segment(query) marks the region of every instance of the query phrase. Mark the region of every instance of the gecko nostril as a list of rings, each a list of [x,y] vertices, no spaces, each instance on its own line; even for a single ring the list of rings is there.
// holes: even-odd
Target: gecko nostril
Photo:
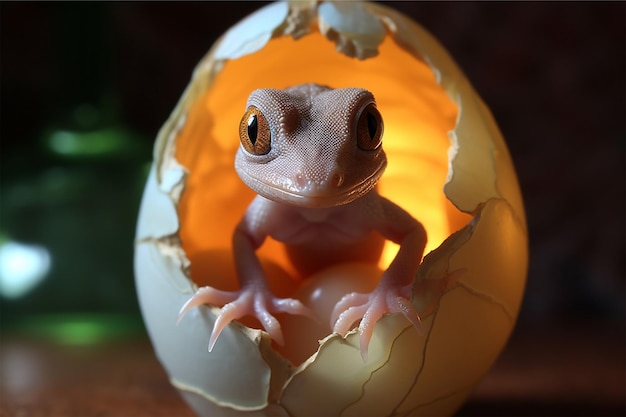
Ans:
[[[301,173],[295,174],[294,181],[298,189],[302,190],[305,186],[307,182],[306,181],[305,176]]]
[[[335,187],[339,187],[343,184],[344,180],[344,176],[338,173],[335,173],[332,177],[332,183]]]

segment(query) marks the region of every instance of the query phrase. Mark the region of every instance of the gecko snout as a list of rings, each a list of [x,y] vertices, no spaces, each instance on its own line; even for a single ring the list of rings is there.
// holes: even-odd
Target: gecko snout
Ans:
[[[302,192],[313,194],[313,195],[331,193],[335,191],[343,185],[345,181],[345,177],[338,171],[333,171],[324,178],[316,178],[313,176],[300,173],[294,176],[294,182],[297,188]]]

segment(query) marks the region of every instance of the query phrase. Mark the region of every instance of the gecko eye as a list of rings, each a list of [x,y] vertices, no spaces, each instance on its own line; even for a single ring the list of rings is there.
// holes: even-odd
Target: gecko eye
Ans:
[[[357,138],[357,146],[362,150],[368,151],[377,149],[381,145],[382,141],[383,125],[382,116],[373,103],[370,103],[360,112],[356,130]]]
[[[239,130],[240,140],[242,145],[246,151],[254,155],[264,155],[270,152],[271,146],[271,133],[269,125],[265,117],[260,110],[253,106],[250,106],[243,116],[240,123]]]

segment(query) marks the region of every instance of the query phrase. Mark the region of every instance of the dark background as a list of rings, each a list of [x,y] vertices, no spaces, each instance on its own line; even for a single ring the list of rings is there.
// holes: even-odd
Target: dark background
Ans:
[[[189,81],[194,66],[214,42],[230,26],[266,3],[228,2],[190,3],[4,3],[0,4],[0,246],[9,242],[42,246],[51,253],[51,270],[40,284],[21,298],[0,297],[0,323],[5,357],[35,349],[33,363],[56,363],[49,375],[55,375],[69,362],[75,370],[59,383],[51,381],[45,395],[34,401],[30,385],[23,388],[24,397],[14,396],[14,411],[33,407],[33,415],[71,415],[67,410],[76,409],[75,415],[158,415],[189,415],[146,347],[122,350],[57,351],[55,345],[7,344],[9,330],[47,335],[67,343],[93,342],[95,337],[144,334],[134,289],[132,262],[134,231],[139,202],[150,162],[153,140]],[[526,203],[530,240],[530,265],[527,290],[516,334],[493,371],[461,413],[472,415],[624,415],[624,320],[625,308],[626,2],[445,2],[435,3],[389,2],[429,29],[453,55],[493,112],[509,145]],[[93,386],[83,383],[86,368],[100,381],[102,403],[92,402]],[[149,382],[128,376],[138,365]],[[64,383],[72,387],[74,395],[57,394]],[[120,387],[114,402],[106,390]],[[69,408],[50,408],[65,398]],[[100,375],[93,372],[95,361],[105,369]],[[3,384],[12,377],[2,373]]]

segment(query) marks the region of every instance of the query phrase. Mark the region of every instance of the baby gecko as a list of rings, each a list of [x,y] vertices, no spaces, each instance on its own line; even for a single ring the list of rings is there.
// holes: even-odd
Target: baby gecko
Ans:
[[[361,356],[366,362],[369,343],[376,323],[385,313],[401,313],[420,331],[420,318],[410,302],[412,279],[421,261],[426,243],[426,233],[422,225],[402,208],[377,193],[375,186],[388,164],[382,147],[383,123],[372,93],[360,88],[334,89],[314,84],[303,84],[283,90],[261,89],[251,92],[239,127],[240,145],[235,158],[235,169],[244,183],[257,193],[234,232],[232,240],[236,269],[240,283],[240,291],[222,291],[208,286],[200,288],[181,309],[179,320],[189,309],[204,304],[223,306],[215,322],[209,344],[209,352],[227,323],[247,315],[253,315],[259,320],[272,339],[283,345],[283,337],[280,325],[272,313],[281,312],[314,317],[313,312],[296,299],[275,297],[268,288],[265,276],[255,251],[270,237],[285,244],[291,261],[305,276],[335,263],[357,261],[377,263],[384,239],[400,244],[398,252],[374,290],[369,294],[353,293],[345,295],[334,308],[330,325],[334,332],[344,335],[360,320],[359,329]]]

